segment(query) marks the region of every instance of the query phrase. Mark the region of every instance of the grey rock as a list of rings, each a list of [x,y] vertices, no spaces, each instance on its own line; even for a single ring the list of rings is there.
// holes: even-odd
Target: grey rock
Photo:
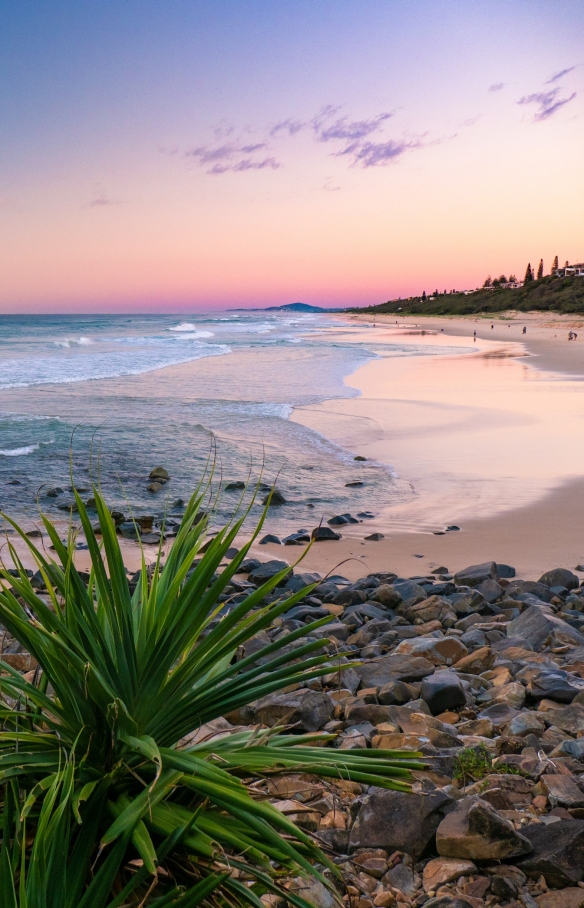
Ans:
[[[264,498],[261,503],[264,505],[275,506],[279,506],[283,505],[287,503],[287,501],[282,493],[277,488],[273,488]]]
[[[516,831],[511,823],[497,812],[488,802],[480,798],[468,797],[457,803],[456,808],[444,818],[437,829],[436,838],[437,851],[443,857],[473,860],[499,860],[526,854],[532,850],[531,842]]]
[[[458,616],[472,614],[481,611],[486,605],[486,598],[477,590],[470,590],[467,592],[454,594],[450,598],[451,603],[454,610]]]
[[[580,586],[579,578],[570,570],[562,568],[557,568],[546,572],[540,577],[538,582],[549,587],[561,586],[569,590],[575,589]]]
[[[273,534],[266,534],[259,542],[260,545],[272,544],[276,544],[281,545],[282,543],[279,537]]]
[[[373,601],[378,602],[389,608],[394,608],[402,602],[402,597],[398,590],[393,586],[389,584],[382,584],[369,594],[369,598]]]
[[[493,561],[470,566],[458,572],[454,576],[454,580],[457,585],[475,586],[489,579],[496,579],[497,575],[497,567],[496,562]]]
[[[506,564],[497,563],[496,567],[497,579],[511,579],[516,576],[516,572],[515,568]]]
[[[503,595],[504,590],[497,582],[496,580],[489,579],[484,581],[476,587],[476,591],[482,595],[487,603],[492,603],[500,599]]]
[[[386,655],[355,667],[355,671],[361,677],[361,684],[362,688],[375,687],[382,688],[391,681],[398,680],[407,681],[418,681],[434,672],[434,665],[424,658],[407,655]]]
[[[271,579],[280,572],[286,569],[291,570],[286,562],[278,560],[270,560],[252,569],[249,573],[249,580],[253,583],[259,586],[266,581]]]
[[[553,670],[543,669],[532,677],[529,689],[530,695],[535,699],[547,699],[562,703],[571,703],[578,694],[584,690],[584,680],[576,678],[567,672],[560,669]]]
[[[518,862],[518,867],[532,879],[536,879],[543,875],[549,887],[560,888],[575,885],[584,877],[584,821],[561,819],[551,827],[535,824],[527,826],[524,830],[524,834],[531,844],[533,851],[530,855]]]
[[[540,650],[554,637],[570,642],[574,645],[584,645],[584,636],[560,618],[548,606],[531,605],[522,614],[507,625],[507,637],[517,637],[530,643],[535,650]]]
[[[455,709],[465,705],[466,699],[462,683],[455,673],[446,671],[438,671],[431,676],[423,679],[421,691],[421,697],[427,704],[433,716],[450,709]]]
[[[397,680],[387,684],[379,690],[378,699],[380,704],[389,705],[403,705],[413,700],[416,695],[412,687],[404,682]]]
[[[351,851],[361,848],[382,848],[390,852],[398,850],[420,857],[431,842],[445,812],[452,802],[451,798],[440,789],[424,794],[399,792],[371,787],[362,801],[351,831],[349,846]]]
[[[313,732],[323,728],[330,718],[333,710],[333,703],[330,697],[323,693],[306,689],[299,690],[283,694],[270,694],[253,704],[255,720],[269,727],[280,724],[296,724],[303,730],[307,732]]]
[[[320,526],[312,529],[311,538],[315,541],[333,541],[341,538],[341,534],[335,533],[330,527]]]

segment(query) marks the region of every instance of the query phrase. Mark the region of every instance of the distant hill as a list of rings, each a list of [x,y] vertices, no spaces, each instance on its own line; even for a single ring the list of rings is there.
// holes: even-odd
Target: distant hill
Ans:
[[[341,309],[332,309],[306,304],[299,302],[295,302],[295,303],[278,306],[267,307],[264,311],[289,311],[311,313],[323,313],[344,311]]]
[[[378,314],[389,313],[403,315],[413,314],[424,315],[461,315],[502,312],[510,310],[521,311],[553,311],[562,313],[584,313],[584,277],[564,277],[548,276],[538,280],[531,281],[516,289],[507,289],[499,288],[490,290],[482,289],[469,294],[461,293],[449,293],[430,296],[425,299],[418,297],[401,300],[393,300],[371,307],[348,310],[354,312]]]

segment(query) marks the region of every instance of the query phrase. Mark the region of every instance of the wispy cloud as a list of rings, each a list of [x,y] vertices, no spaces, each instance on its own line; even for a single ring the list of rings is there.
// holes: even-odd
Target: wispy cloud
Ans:
[[[499,82],[501,83],[495,83],[489,86],[488,92],[496,92],[500,91],[505,88],[505,83]]]
[[[105,192],[101,191],[96,193],[95,193],[91,200],[90,200],[81,207],[94,208],[124,205],[122,200],[111,198]]]
[[[568,74],[577,68],[575,65],[570,67],[566,68],[551,76],[551,78],[547,80],[544,84],[552,84],[556,82],[564,76]]]
[[[538,122],[548,119],[564,106],[569,103],[575,98],[577,93],[573,92],[569,97],[559,98],[560,86],[546,91],[538,92],[522,97],[517,103],[520,105],[536,105],[538,109],[534,115],[534,121]]]
[[[184,152],[185,157],[193,159],[211,175],[217,175],[267,169],[276,170],[283,166],[275,149],[280,148],[282,143],[304,133],[318,143],[331,145],[330,157],[346,158],[352,167],[368,168],[386,165],[397,160],[407,152],[444,140],[427,141],[421,137],[411,138],[406,137],[390,138],[382,135],[388,121],[395,115],[394,111],[383,111],[370,117],[355,119],[343,114],[341,107],[330,104],[325,106],[312,118],[304,120],[285,118],[262,130],[249,127],[242,131],[243,135],[253,133],[258,137],[258,141],[250,143],[241,138],[231,138],[237,131],[229,124],[223,123],[214,131],[215,141],[196,147]]]

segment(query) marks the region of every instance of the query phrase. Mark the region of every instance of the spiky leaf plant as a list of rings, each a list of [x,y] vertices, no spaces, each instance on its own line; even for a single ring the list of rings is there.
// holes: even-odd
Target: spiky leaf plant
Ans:
[[[282,729],[254,729],[184,747],[183,739],[204,724],[269,693],[334,671],[318,641],[287,646],[324,624],[319,620],[245,658],[237,658],[242,646],[305,596],[308,590],[265,604],[265,599],[285,578],[284,571],[231,607],[222,594],[246,556],[250,541],[225,568],[225,554],[242,528],[243,514],[220,530],[201,557],[208,522],[200,517],[205,490],[199,488],[190,500],[175,541],[163,566],[160,548],[153,572],[147,570],[143,554],[140,580],[132,594],[114,524],[99,490],[94,492],[102,539],[98,538],[79,494],[75,498],[92,565],[89,580],[74,567],[74,534],[64,543],[48,517],[41,516],[57,558],[36,547],[15,522],[10,521],[37,563],[48,592],[40,596],[33,586],[13,545],[8,545],[16,569],[0,571],[0,622],[34,656],[39,667],[31,681],[6,663],[1,663],[0,789],[2,802],[0,866],[0,903],[3,908],[122,908],[126,906],[262,906],[261,895],[280,894],[299,908],[309,903],[283,887],[290,876],[311,875],[330,887],[330,882],[315,865],[337,871],[314,840],[249,788],[249,783],[270,774],[295,771],[405,790],[410,769],[419,766],[407,755],[382,750],[340,751],[327,746],[330,736],[293,735]]]

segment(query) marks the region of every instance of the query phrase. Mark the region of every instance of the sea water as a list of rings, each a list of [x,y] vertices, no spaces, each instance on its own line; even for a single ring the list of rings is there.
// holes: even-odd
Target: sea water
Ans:
[[[374,344],[343,342],[339,329],[348,323],[331,315],[259,311],[169,316],[0,316],[0,508],[11,515],[33,519],[40,508],[56,518],[70,499],[72,482],[91,496],[91,485],[98,482],[110,506],[132,514],[159,513],[188,497],[206,471],[213,470],[212,495],[220,491],[216,504],[217,520],[232,514],[240,493],[224,490],[228,482],[277,484],[288,504],[270,510],[269,529],[281,532],[310,527],[336,513],[372,511],[413,494],[409,485],[395,476],[390,464],[356,461],[359,450],[347,450],[315,431],[288,420],[294,407],[357,394],[343,380],[380,352]],[[147,490],[149,471],[161,465],[171,474],[171,481],[156,495]],[[445,350],[403,342],[392,346],[391,355],[426,355]],[[258,519],[263,491],[251,511],[250,520]],[[52,498],[46,493],[56,487],[64,490]]]

